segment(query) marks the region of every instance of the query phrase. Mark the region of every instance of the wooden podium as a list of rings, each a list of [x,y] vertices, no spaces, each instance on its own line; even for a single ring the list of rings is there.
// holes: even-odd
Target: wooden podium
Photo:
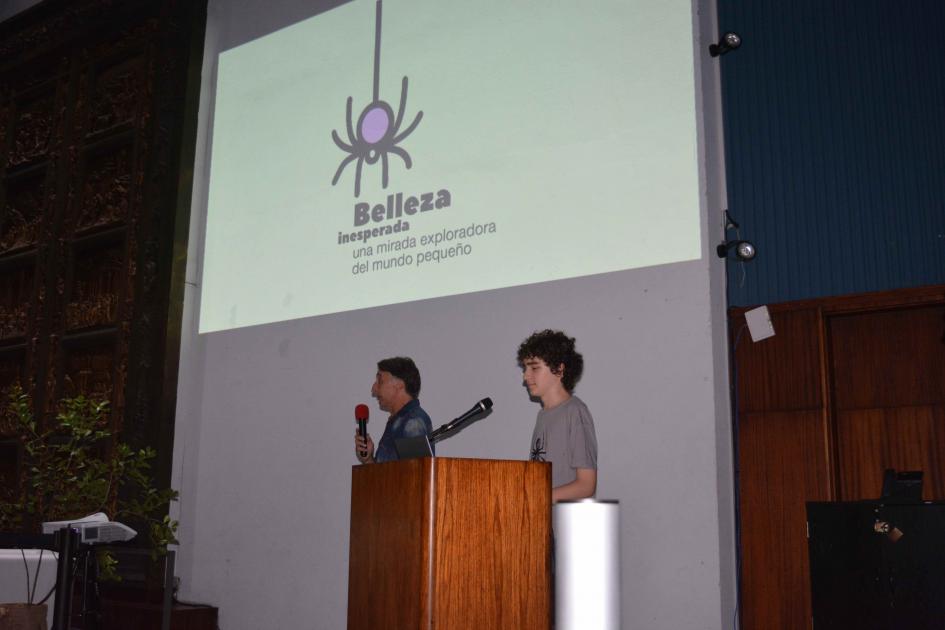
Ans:
[[[549,630],[551,581],[549,560],[551,529],[550,463],[441,458],[427,458],[353,467],[352,486],[348,602],[348,630],[492,629]]]

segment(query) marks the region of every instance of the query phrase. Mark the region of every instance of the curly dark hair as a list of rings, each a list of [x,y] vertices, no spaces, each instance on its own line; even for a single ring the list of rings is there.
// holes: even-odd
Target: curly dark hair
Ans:
[[[413,398],[417,398],[421,388],[421,379],[419,371],[412,359],[408,357],[391,357],[377,362],[377,370],[387,372],[393,376],[403,381],[405,385],[405,391]]]
[[[554,374],[560,374],[559,366],[564,365],[562,385],[568,392],[572,392],[583,371],[583,356],[575,350],[575,338],[569,337],[564,332],[546,329],[532,334],[520,344],[517,354],[517,360],[520,367],[524,366],[525,361],[531,358],[538,358],[545,362]]]

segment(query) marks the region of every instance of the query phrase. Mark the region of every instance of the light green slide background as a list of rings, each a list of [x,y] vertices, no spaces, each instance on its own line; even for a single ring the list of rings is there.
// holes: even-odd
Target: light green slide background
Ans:
[[[347,166],[335,187],[330,180],[346,154],[331,141],[333,129],[347,142],[345,100],[353,96],[353,123],[372,99],[375,1],[357,0],[225,52],[218,58],[199,331],[206,332],[409,301],[695,259],[701,256],[691,5],[689,0],[564,1],[550,0],[386,0],[383,4],[379,96],[397,110],[404,76],[410,81],[402,129],[422,110],[420,126],[398,145],[412,156],[413,168],[391,153],[388,189],[381,188],[381,164],[363,165],[360,197],[354,197],[355,162]],[[358,262],[372,266],[395,254],[377,254],[376,246],[394,236],[338,245],[339,235],[394,222],[354,226],[354,205],[385,203],[388,194],[417,195],[449,190],[451,206],[405,217],[410,229],[396,236],[416,238],[412,265],[352,274]],[[495,232],[435,246],[421,246],[421,236],[475,224],[493,224]],[[458,244],[467,245],[467,255],[416,266],[417,254]]]

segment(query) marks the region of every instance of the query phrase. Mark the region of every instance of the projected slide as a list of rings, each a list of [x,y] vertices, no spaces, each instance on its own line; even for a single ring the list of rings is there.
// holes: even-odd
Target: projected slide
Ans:
[[[688,0],[627,0],[584,3],[540,0],[356,0],[227,51],[217,57],[208,204],[201,295],[200,332],[207,332],[436,297],[695,259],[701,257],[691,4]]]

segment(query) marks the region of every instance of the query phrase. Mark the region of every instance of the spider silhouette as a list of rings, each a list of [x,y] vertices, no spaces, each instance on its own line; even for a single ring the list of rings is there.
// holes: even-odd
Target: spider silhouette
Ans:
[[[357,160],[355,175],[354,197],[359,197],[362,167],[365,162],[370,165],[382,161],[382,187],[386,189],[388,184],[388,154],[399,155],[409,170],[413,164],[410,155],[398,145],[415,130],[423,115],[421,110],[406,129],[401,131],[407,98],[408,80],[405,75],[402,80],[400,101],[396,117],[391,106],[379,98],[379,79],[382,1],[378,0],[376,4],[376,19],[373,100],[359,115],[356,126],[352,124],[352,113],[353,97],[349,96],[346,103],[346,120],[347,142],[343,141],[336,130],[332,130],[332,138],[337,147],[349,154],[341,162],[332,180],[332,186],[336,185],[346,167],[353,161]]]

